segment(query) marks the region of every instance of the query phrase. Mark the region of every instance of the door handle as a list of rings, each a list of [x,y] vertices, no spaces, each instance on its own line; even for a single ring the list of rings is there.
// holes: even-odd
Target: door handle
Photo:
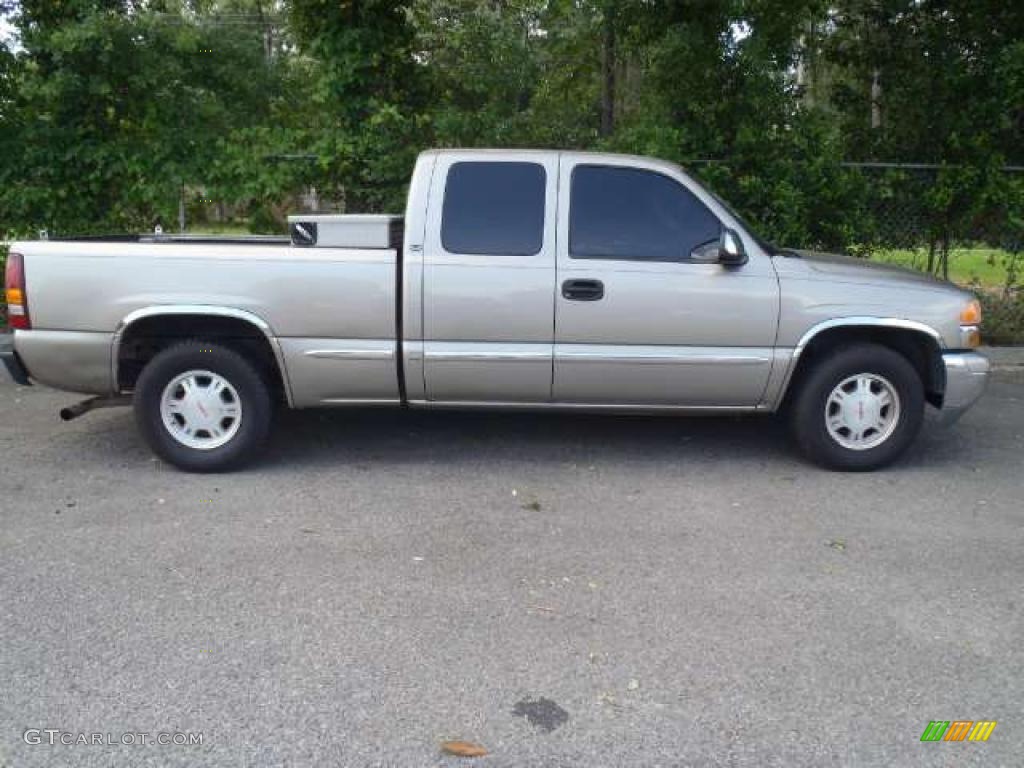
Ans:
[[[562,285],[562,296],[566,299],[580,301],[596,301],[602,299],[604,295],[604,285],[600,280],[590,279],[572,279],[565,281]]]

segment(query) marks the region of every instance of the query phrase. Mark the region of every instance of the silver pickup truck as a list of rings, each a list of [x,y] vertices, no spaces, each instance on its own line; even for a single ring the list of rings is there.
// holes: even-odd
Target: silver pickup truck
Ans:
[[[158,236],[12,243],[7,267],[6,295],[15,348],[5,361],[14,378],[97,396],[61,412],[67,419],[98,405],[132,401],[141,433],[159,456],[186,471],[217,471],[241,466],[267,441],[274,407],[385,405],[424,407],[553,408],[679,413],[740,411],[787,412],[797,443],[811,459],[831,468],[868,471],[893,461],[921,429],[926,402],[940,410],[940,420],[952,421],[982,395],[989,362],[971,350],[979,344],[980,305],[969,293],[921,274],[837,256],[780,250],[762,241],[728,206],[676,165],[644,157],[552,151],[443,150],[423,152],[416,164],[403,217],[292,216],[290,238],[206,239]]]

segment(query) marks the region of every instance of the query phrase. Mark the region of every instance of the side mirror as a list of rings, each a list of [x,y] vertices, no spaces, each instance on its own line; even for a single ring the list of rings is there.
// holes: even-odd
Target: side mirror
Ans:
[[[719,247],[719,263],[726,266],[738,266],[747,263],[747,255],[740,235],[734,230],[725,227],[722,232]]]
[[[725,266],[738,266],[746,263],[747,255],[741,238],[737,232],[731,229],[724,228],[718,241],[712,241],[695,249],[690,255],[690,260],[699,263],[712,264],[716,263]]]

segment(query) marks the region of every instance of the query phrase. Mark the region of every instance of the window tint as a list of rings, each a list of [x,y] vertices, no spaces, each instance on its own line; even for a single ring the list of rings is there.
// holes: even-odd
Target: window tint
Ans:
[[[441,232],[443,246],[449,253],[520,256],[534,255],[540,251],[543,240],[546,172],[543,167],[535,163],[513,162],[464,162],[453,164],[448,172],[443,209]]]
[[[580,165],[573,170],[571,184],[569,251],[572,258],[619,259],[663,261],[687,260],[695,248],[720,238],[721,224],[712,212],[686,188],[671,178],[655,172],[628,168]]]

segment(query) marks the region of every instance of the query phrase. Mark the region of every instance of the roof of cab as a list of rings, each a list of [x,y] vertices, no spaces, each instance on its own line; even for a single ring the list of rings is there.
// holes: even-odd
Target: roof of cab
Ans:
[[[649,156],[582,150],[569,150],[526,148],[467,148],[435,148],[422,151],[420,157],[431,156],[438,157],[448,155],[477,155],[485,157],[497,155],[545,158],[555,156],[570,156],[587,159],[596,162],[613,161],[617,164],[634,164],[640,167],[654,167],[676,171],[686,170],[679,165],[663,159]]]

